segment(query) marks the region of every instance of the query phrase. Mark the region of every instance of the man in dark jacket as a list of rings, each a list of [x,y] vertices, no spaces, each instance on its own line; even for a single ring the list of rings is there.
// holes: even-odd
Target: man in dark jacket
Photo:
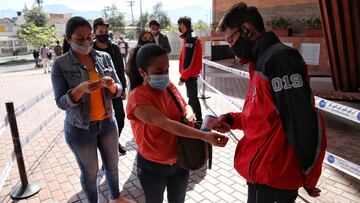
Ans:
[[[104,18],[96,18],[93,24],[93,29],[96,36],[95,42],[93,48],[97,50],[107,52],[111,57],[117,74],[122,84],[123,88],[122,96],[118,98],[113,99],[113,106],[115,113],[116,121],[117,119],[119,137],[120,137],[124,124],[125,114],[122,100],[126,99],[125,87],[126,89],[126,81],[124,73],[124,66],[122,57],[118,46],[109,40],[109,25],[105,23]],[[122,155],[127,154],[125,149],[119,142],[119,153]]]
[[[160,31],[160,24],[156,19],[152,19],[149,23],[150,32],[154,35],[155,40],[157,44],[161,46],[168,54],[171,52],[171,48],[169,42],[169,41],[166,35],[162,34]]]
[[[181,51],[179,61],[179,71],[181,75],[180,78],[179,85],[185,84],[189,100],[189,104],[192,108],[195,114],[196,120],[199,125],[202,121],[202,115],[200,103],[198,98],[197,79],[202,67],[202,47],[200,41],[196,35],[193,31],[191,25],[191,18],[186,16],[179,18],[178,23],[178,28],[181,33],[180,37],[183,41],[183,45]]]
[[[282,44],[274,33],[265,31],[263,20],[256,7],[249,7],[244,3],[237,3],[224,16],[220,22],[218,28],[224,35],[232,50],[237,57],[249,61],[250,84],[242,112],[224,114],[218,118],[218,130],[225,133],[231,129],[243,129],[244,135],[237,145],[234,162],[235,169],[248,181],[248,202],[294,202],[298,195],[298,188],[303,187],[309,195],[315,197],[320,195],[320,190],[315,187],[320,176],[326,147],[326,139],[325,124],[320,113],[316,110],[307,72],[307,67],[302,57],[297,50]]]

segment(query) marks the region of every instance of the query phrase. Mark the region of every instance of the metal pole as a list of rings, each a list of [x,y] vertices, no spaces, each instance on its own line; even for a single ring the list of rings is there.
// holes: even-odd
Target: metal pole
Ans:
[[[15,199],[22,199],[27,198],[34,195],[39,192],[40,188],[40,187],[37,183],[33,183],[29,184],[26,173],[25,163],[24,162],[19,135],[16,118],[13,102],[7,102],[6,104],[6,108],[8,116],[8,119],[12,136],[13,146],[14,144],[14,150],[17,162],[19,174],[20,175],[21,185],[19,186],[14,187],[10,193],[10,196]]]
[[[142,19],[143,15],[142,17],[142,0],[140,0],[140,23],[141,31],[144,27]]]
[[[201,84],[201,88],[200,99],[207,99],[211,97],[209,96],[205,96],[205,89],[206,85],[202,80]],[[203,63],[202,66],[203,64],[202,73],[202,77],[204,81],[206,78],[206,73],[205,75],[206,69],[206,64]]]

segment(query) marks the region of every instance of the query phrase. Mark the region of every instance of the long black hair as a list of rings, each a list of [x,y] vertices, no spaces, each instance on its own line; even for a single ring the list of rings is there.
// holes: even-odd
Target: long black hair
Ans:
[[[85,18],[78,16],[74,16],[67,21],[66,26],[65,32],[65,36],[63,43],[63,53],[65,53],[70,50],[70,45],[66,39],[65,38],[66,38],[70,39],[72,34],[73,34],[75,29],[79,27],[84,27],[84,26],[89,28],[92,29],[91,25],[90,24]]]
[[[127,74],[129,78],[130,84],[130,90],[132,90],[143,83],[143,79],[139,72],[138,68],[140,68],[146,72],[147,72],[147,68],[151,66],[154,59],[160,56],[166,55],[167,53],[165,50],[158,45],[154,43],[150,43],[140,47],[136,47],[134,50],[132,61],[133,59],[136,63],[134,65],[130,64],[129,68],[128,66]]]

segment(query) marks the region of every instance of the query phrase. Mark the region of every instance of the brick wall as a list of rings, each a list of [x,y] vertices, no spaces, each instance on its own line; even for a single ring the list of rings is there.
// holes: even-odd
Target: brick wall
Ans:
[[[277,16],[281,16],[286,17],[291,19],[295,22],[297,20],[307,19],[315,15],[320,16],[320,12],[319,5],[317,0],[270,0],[266,1],[260,0],[248,0],[244,2],[249,6],[256,6],[264,19],[264,24],[273,17]],[[233,5],[241,1],[238,0],[213,0],[213,16],[214,22],[218,22],[226,11]],[[295,31],[301,29],[296,23],[292,27]]]

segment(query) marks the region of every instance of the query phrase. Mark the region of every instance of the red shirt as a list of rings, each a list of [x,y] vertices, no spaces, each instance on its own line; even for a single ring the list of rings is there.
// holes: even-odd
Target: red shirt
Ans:
[[[138,105],[151,105],[160,110],[167,118],[178,121],[180,122],[181,114],[173,99],[167,90],[157,90],[146,85],[142,85],[137,87],[129,94],[128,99],[127,108],[126,106],[127,117],[130,121],[134,137],[138,147],[138,151],[142,156],[151,161],[163,164],[172,164],[176,163],[177,156],[178,142],[177,136],[154,125],[147,124],[137,118],[133,113],[135,109]],[[176,91],[174,93],[185,110],[186,103],[171,82],[169,86]]]

